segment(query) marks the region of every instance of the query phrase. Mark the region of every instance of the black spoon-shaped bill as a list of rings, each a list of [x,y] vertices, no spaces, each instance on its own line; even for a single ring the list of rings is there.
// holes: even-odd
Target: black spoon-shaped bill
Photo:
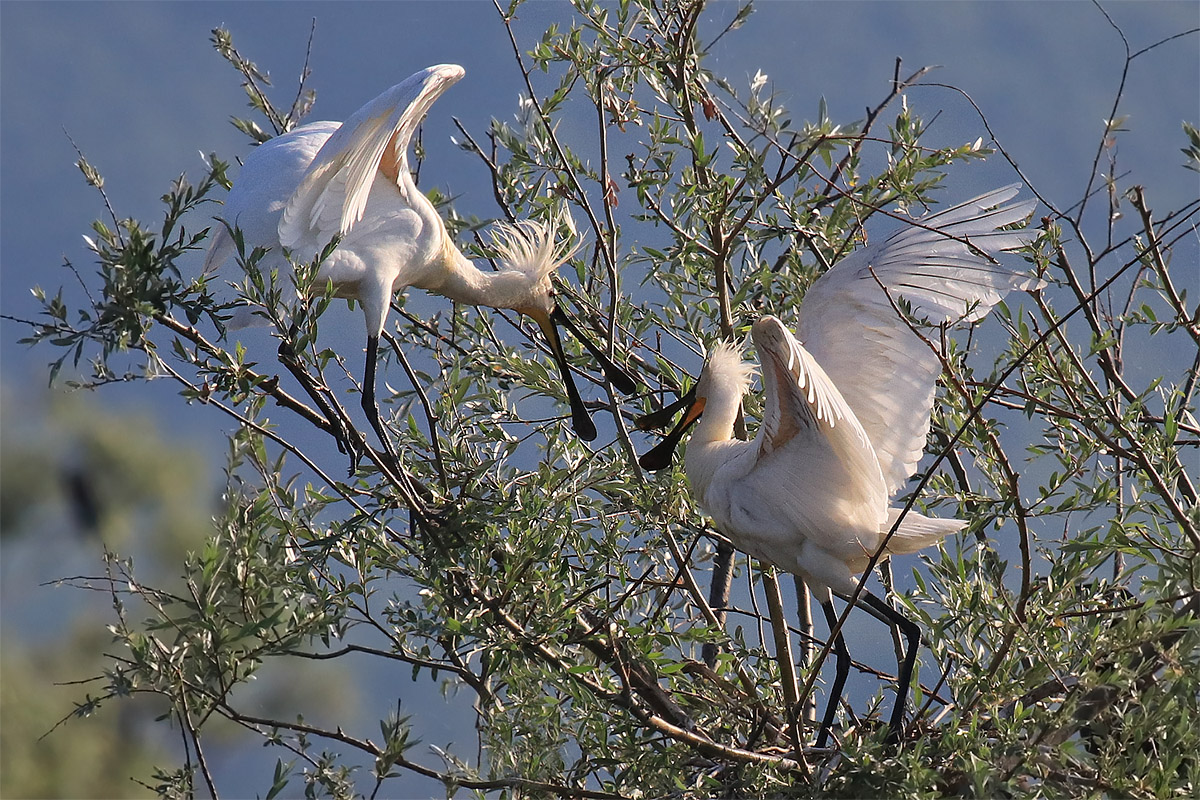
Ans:
[[[556,303],[549,320],[553,323],[560,324],[567,328],[572,334],[585,348],[599,364],[607,379],[621,394],[630,395],[636,391],[637,385],[631,376],[624,370],[615,364],[575,323]]]
[[[636,428],[643,431],[648,431],[660,429],[667,427],[672,423],[677,413],[693,404],[696,397],[694,385],[690,391],[686,392],[675,401],[658,410],[637,418],[634,422]]]
[[[597,437],[597,430],[586,409],[575,385],[555,322],[555,317],[566,319],[557,308],[550,314],[536,310],[522,311],[536,321],[545,336],[553,358],[562,376],[572,417],[572,427],[582,441],[591,442]]]
[[[686,406],[686,412],[677,425],[653,448],[645,453],[639,460],[639,464],[642,468],[652,472],[659,471],[669,466],[676,448],[689,427],[701,417],[705,406],[705,398],[696,398],[694,388],[669,408],[675,410],[682,406]],[[656,417],[662,415],[661,411],[647,416]],[[643,417],[639,422],[643,422],[647,418]]]

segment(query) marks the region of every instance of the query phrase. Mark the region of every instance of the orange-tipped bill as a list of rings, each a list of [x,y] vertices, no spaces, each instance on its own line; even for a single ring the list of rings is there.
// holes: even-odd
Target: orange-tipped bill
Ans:
[[[658,410],[637,418],[634,422],[636,428],[643,431],[649,431],[665,428],[672,424],[677,414],[682,410],[692,405],[695,401],[695,391],[694,387],[682,395],[675,401]]]
[[[636,421],[637,427],[644,430],[660,428],[668,424],[675,413],[682,408],[686,410],[679,422],[663,439],[660,443],[643,455],[639,460],[639,465],[648,471],[659,471],[669,466],[676,448],[689,427],[702,415],[705,405],[705,398],[697,398],[694,386],[676,402],[658,411],[642,417]]]

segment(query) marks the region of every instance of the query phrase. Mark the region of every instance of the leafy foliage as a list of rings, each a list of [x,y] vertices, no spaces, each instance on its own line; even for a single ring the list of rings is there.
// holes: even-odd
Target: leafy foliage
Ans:
[[[448,790],[583,797],[759,795],[1188,795],[1198,788],[1198,643],[1195,365],[1200,343],[1196,306],[1171,270],[1171,247],[1196,224],[1197,202],[1156,216],[1147,190],[1122,180],[1063,205],[1038,192],[1048,210],[1027,261],[1048,286],[999,309],[970,336],[951,343],[924,478],[912,489],[925,504],[970,520],[972,539],[926,558],[912,592],[896,598],[924,624],[930,657],[903,748],[889,748],[865,706],[844,717],[833,751],[793,746],[790,709],[753,589],[748,607],[712,610],[697,583],[714,535],[692,505],[679,471],[651,480],[639,472],[628,420],[685,387],[687,370],[713,341],[740,338],[763,312],[790,318],[812,279],[862,242],[878,216],[897,226],[932,205],[947,171],[995,153],[980,140],[942,149],[923,143],[927,123],[905,94],[926,70],[902,78],[861,121],[833,121],[823,103],[812,122],[795,122],[761,74],[741,88],[705,67],[705,50],[745,20],[747,3],[720,32],[703,30],[700,3],[577,2],[573,24],[512,48],[529,90],[514,119],[460,140],[491,174],[502,218],[548,218],[565,206],[593,243],[559,291],[650,390],[631,404],[596,383],[609,441],[592,451],[571,435],[548,360],[499,339],[491,311],[465,309],[424,319],[400,309],[383,368],[407,373],[386,414],[404,464],[386,464],[342,408],[337,391],[349,378],[338,353],[322,348],[317,323],[330,298],[304,264],[292,276],[264,275],[239,241],[246,278],[238,294],[271,321],[289,369],[252,362],[224,333],[228,311],[205,278],[184,279],[177,260],[204,244],[207,222],[194,210],[229,183],[219,158],[197,184],[173,183],[158,233],[131,219],[95,224],[98,291],[82,309],[42,293],[46,313],[30,337],[64,350],[51,369],[89,357],[90,384],[168,376],[191,401],[217,406],[240,424],[230,442],[224,512],[207,546],[186,561],[184,592],[142,586],[130,562],[113,557],[108,570],[118,614],[107,692],[87,709],[136,692],[165,697],[191,746],[185,763],[153,777],[164,796],[214,790],[201,734],[213,716],[236,721],[282,751],[267,797],[300,780],[308,795],[382,792],[404,770],[444,780]],[[288,660],[371,657],[471,694],[478,717],[478,751],[442,752],[436,767],[422,757],[420,721],[395,711],[371,738],[293,716],[258,716],[240,700],[239,686]],[[259,69],[237,52],[227,31],[214,31],[215,49],[243,74],[252,106],[282,133],[312,105],[303,90],[285,114],[268,103]],[[337,432],[317,398],[357,437],[367,460],[342,480],[297,431]],[[1146,381],[1126,370],[1126,352],[1151,337],[1166,359],[1164,372]],[[595,118],[595,129],[571,139],[555,123],[568,115]],[[480,227],[431,192],[460,237]],[[812,630],[792,630],[808,660],[818,659]],[[304,291],[290,307],[279,287],[293,278]],[[103,192],[102,177],[81,158],[85,178]],[[269,137],[254,122],[235,120],[255,140]],[[1115,112],[1101,137],[1125,134]],[[346,753],[368,757],[370,770],[355,769]],[[1100,216],[1104,246],[1090,244]]]

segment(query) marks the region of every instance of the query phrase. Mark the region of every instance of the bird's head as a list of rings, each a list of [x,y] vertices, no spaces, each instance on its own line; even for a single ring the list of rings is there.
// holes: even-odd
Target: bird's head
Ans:
[[[628,395],[636,390],[636,385],[630,376],[613,362],[571,319],[556,300],[552,279],[553,273],[577,252],[583,240],[576,237],[560,242],[555,239],[555,223],[525,220],[515,223],[498,225],[493,236],[494,245],[506,268],[524,276],[524,287],[512,308],[535,321],[541,330],[562,375],[572,413],[572,427],[585,442],[595,439],[597,432],[583,404],[573,380],[557,325],[562,324],[579,340],[600,365],[606,377],[618,391]]]
[[[659,471],[669,466],[675,450],[688,428],[701,417],[711,398],[729,396],[739,398],[745,393],[755,368],[743,360],[741,347],[733,343],[721,342],[716,345],[707,357],[699,377],[690,389],[675,402],[657,411],[639,418],[635,424],[641,430],[661,429],[671,424],[678,412],[684,410],[684,415],[662,441],[639,459],[639,464],[648,471]]]
[[[514,309],[535,319],[540,315],[550,315],[556,307],[552,282],[552,274],[576,253],[582,244],[582,239],[577,237],[564,240],[555,239],[555,223],[532,220],[524,220],[513,223],[497,223],[492,235],[493,245],[505,269],[513,271],[523,276],[524,291],[513,302]]]
[[[739,398],[744,395],[756,370],[754,365],[744,360],[742,346],[728,342],[720,342],[709,352],[697,383],[697,396],[707,399],[718,393],[728,393]]]

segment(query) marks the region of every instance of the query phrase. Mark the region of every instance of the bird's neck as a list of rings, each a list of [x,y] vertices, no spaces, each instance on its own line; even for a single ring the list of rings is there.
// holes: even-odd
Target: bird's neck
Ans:
[[[421,217],[426,228],[440,233],[440,246],[432,261],[441,267],[430,270],[411,284],[422,289],[435,292],[457,302],[499,308],[519,309],[529,306],[535,283],[530,277],[516,270],[482,271],[462,253],[446,230],[444,222],[436,209],[418,189],[405,168],[400,188],[410,207]]]
[[[749,446],[748,442],[734,439],[734,429],[741,402],[741,393],[730,387],[712,386],[705,400],[704,411],[689,439],[685,455],[685,470],[689,481],[702,505],[711,512],[707,499],[707,492],[717,470],[727,464]]]
[[[705,399],[704,411],[693,432],[690,441],[711,443],[727,441],[734,438],[734,429],[741,406],[742,392],[733,387],[718,384],[710,388],[708,395]]]
[[[444,278],[437,287],[431,287],[444,296],[457,302],[496,308],[523,309],[533,304],[535,281],[528,275],[517,270],[485,271],[481,270],[459,250],[447,234],[444,238],[443,250]]]
[[[755,443],[730,438],[718,440],[709,440],[699,439],[694,436],[688,443],[684,461],[686,475],[695,495],[702,507],[714,515],[717,511],[717,505],[709,501],[709,489],[720,470],[727,475],[740,472],[753,466],[754,460],[751,454]]]

